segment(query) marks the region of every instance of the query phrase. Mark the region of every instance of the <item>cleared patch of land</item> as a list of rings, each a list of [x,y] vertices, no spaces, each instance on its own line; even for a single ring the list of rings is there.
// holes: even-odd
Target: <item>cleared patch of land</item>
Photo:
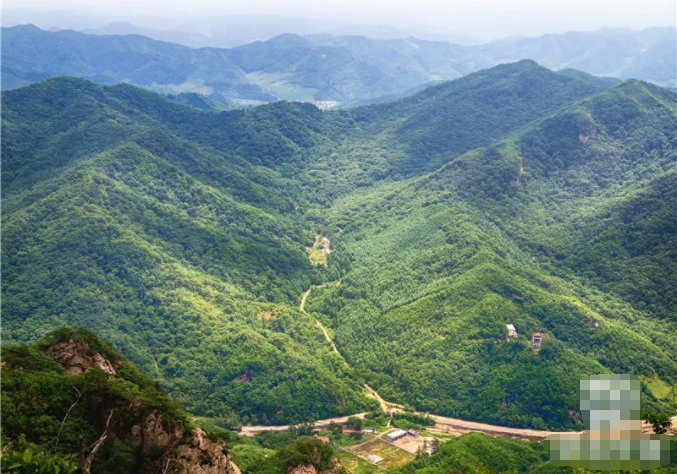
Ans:
[[[421,435],[421,436],[415,438],[410,436],[406,436],[392,443],[394,445],[406,451],[415,455],[420,449],[424,449],[426,436]]]
[[[341,450],[336,454],[342,466],[351,474],[370,474],[383,473],[385,469],[377,465],[372,464],[356,455],[345,450]]]
[[[411,461],[416,457],[414,455],[392,444],[377,438],[375,438],[365,443],[349,448],[350,451],[366,459],[371,453],[384,459],[377,465],[388,469],[392,469]]]
[[[309,257],[310,262],[312,266],[322,265],[326,267],[328,264],[327,256],[330,252],[330,244],[328,239],[317,234],[312,247],[308,247],[307,250]]]

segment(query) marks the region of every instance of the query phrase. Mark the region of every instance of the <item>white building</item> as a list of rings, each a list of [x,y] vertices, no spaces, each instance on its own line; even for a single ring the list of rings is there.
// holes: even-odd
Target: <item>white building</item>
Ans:
[[[508,330],[508,337],[517,337],[518,335],[515,327],[511,324],[506,324],[506,326]]]
[[[403,430],[397,430],[387,434],[386,439],[387,441],[392,442],[396,441],[406,436],[407,432]]]

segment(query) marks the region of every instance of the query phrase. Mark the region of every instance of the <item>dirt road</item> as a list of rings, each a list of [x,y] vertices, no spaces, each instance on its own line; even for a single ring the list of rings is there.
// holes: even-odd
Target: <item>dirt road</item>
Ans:
[[[290,425],[278,425],[274,426],[242,426],[240,434],[248,436],[254,436],[256,433],[264,431],[286,431]],[[314,427],[319,429],[327,427],[332,422],[342,425],[346,423],[349,417],[357,417],[363,419],[367,413],[359,413],[357,414],[340,417],[330,418],[318,421],[314,423]]]
[[[434,415],[429,415],[436,421],[435,428],[444,431],[459,433],[480,432],[490,435],[527,439],[542,439],[555,432],[507,427],[499,426]],[[364,386],[367,396],[376,399],[384,412],[391,411],[396,411],[404,409],[402,405],[386,401],[373,389],[365,383]],[[262,431],[283,431],[289,428],[288,424],[283,426],[246,426],[242,428],[242,434],[250,436]],[[299,308],[302,313],[309,314],[305,310],[305,304],[313,289],[325,287],[331,285],[340,285],[340,279],[338,281],[321,285],[312,285],[302,296]],[[333,351],[340,356],[344,361],[348,365],[326,329],[319,320],[315,319],[317,325],[322,331],[327,342],[331,344]],[[338,424],[344,424],[350,416],[331,418],[316,422],[314,426],[318,428],[326,427],[332,421]],[[668,433],[674,433],[677,429],[677,416],[672,419],[673,424]],[[652,432],[650,425],[644,425],[643,432]],[[364,418],[364,412],[352,416]]]
[[[306,301],[312,292],[313,289],[317,289],[322,288],[333,285],[336,286],[340,285],[341,280],[337,280],[337,281],[320,285],[312,285],[302,296],[299,307],[299,310],[304,313],[310,315],[310,314],[305,311],[305,307]],[[333,340],[330,336],[328,331],[324,325],[317,319],[315,318],[316,323],[317,327],[321,329],[327,341],[332,347],[333,351],[342,358],[347,365],[348,365],[342,355],[338,350],[336,345]]]

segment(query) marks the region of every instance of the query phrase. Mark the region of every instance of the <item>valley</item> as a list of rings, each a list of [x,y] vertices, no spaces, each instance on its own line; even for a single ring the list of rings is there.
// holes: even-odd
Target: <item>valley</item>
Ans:
[[[327,468],[352,448],[362,462],[369,454],[363,443],[398,460],[387,466],[392,472],[466,472],[480,462],[490,472],[551,472],[541,440],[547,433],[583,430],[578,397],[579,380],[588,374],[633,373],[642,379],[642,407],[651,412],[674,415],[677,380],[677,253],[677,94],[640,80],[607,81],[578,72],[555,72],[529,59],[464,74],[390,101],[348,109],[321,110],[311,103],[276,102],[246,109],[223,110],[201,97],[166,97],[129,84],[101,85],[83,78],[56,77],[2,93],[3,337],[40,360],[32,380],[29,361],[13,359],[15,386],[49,396],[43,404],[20,406],[21,417],[10,419],[13,437],[33,414],[54,405],[45,434],[30,431],[37,443],[48,443],[77,394],[70,389],[52,395],[48,372],[67,388],[66,369],[45,358],[48,341],[85,340],[108,360],[123,360],[120,378],[97,380],[97,386],[115,391],[116,408],[137,425],[153,410],[166,410],[186,434],[197,425],[225,447],[243,473],[281,473],[299,458]],[[445,440],[436,453],[421,457],[353,430],[338,431],[355,416],[382,435],[389,429],[420,429]],[[274,41],[278,48],[305,50],[309,41],[349,73],[354,61],[344,57],[336,39],[287,36]],[[119,445],[105,454],[106,469],[113,469],[117,458],[154,464],[153,449],[135,443],[119,424]],[[252,74],[275,56],[264,42],[243,47],[237,62]],[[92,445],[111,420],[76,413]],[[224,67],[235,59],[216,49],[202,58]],[[132,411],[131,393],[139,394],[148,410]],[[78,451],[77,429],[71,428],[67,452]],[[178,60],[196,53],[161,45]],[[240,80],[236,68],[219,74]],[[77,381],[101,376],[95,370]],[[351,458],[357,469],[372,469]],[[96,390],[90,402],[100,408]]]

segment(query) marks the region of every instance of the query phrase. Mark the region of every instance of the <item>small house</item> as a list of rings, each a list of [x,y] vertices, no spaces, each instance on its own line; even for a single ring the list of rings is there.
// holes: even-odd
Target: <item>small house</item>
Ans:
[[[393,442],[398,440],[406,436],[407,436],[407,432],[403,430],[397,430],[387,434],[386,439],[389,442]]]
[[[362,433],[365,434],[375,434],[376,432],[376,430],[372,428],[364,428],[366,429],[362,429]]]
[[[330,441],[329,437],[325,436],[320,436],[316,435],[315,438],[323,442],[324,443],[329,443]]]
[[[413,429],[409,429],[408,431],[407,429],[407,435],[415,438],[419,437],[420,434],[418,430]]]
[[[532,347],[535,348],[540,348],[541,346],[542,341],[546,334],[538,332],[534,332],[536,333],[532,333]]]
[[[514,325],[510,324],[506,324],[506,325],[508,332],[508,337],[517,337],[518,335],[518,334]]]

